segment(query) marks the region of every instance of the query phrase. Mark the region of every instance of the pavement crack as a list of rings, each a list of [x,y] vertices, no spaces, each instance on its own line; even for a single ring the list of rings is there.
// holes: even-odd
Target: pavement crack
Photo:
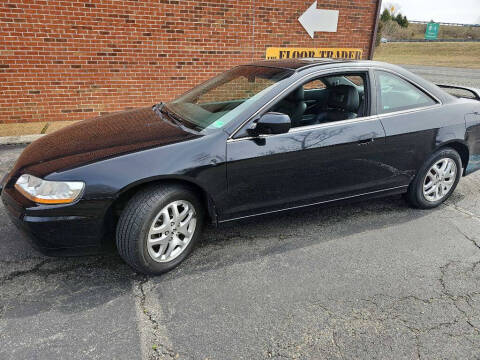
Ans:
[[[342,360],[343,359],[345,358],[341,348],[339,344],[338,345],[337,335],[336,331],[333,331],[332,334],[332,341],[339,354]]]
[[[5,264],[9,265],[14,264],[24,264],[26,261],[31,260],[31,261],[36,260],[40,261],[45,260],[49,260],[48,258],[42,257],[34,257],[26,259],[4,260],[0,260],[0,264]]]
[[[454,225],[455,227],[460,234],[461,234],[468,240],[476,247],[480,250],[480,244],[472,237],[468,235],[461,229],[455,224]]]
[[[143,358],[150,360],[165,359],[179,359],[179,354],[175,351],[174,351],[170,345],[166,344],[165,335],[161,333],[164,332],[161,328],[163,327],[153,310],[149,309],[147,298],[148,294],[146,287],[148,283],[149,277],[143,274],[140,279],[135,281],[134,286],[134,294],[137,299],[137,305],[140,311],[139,315],[143,317],[144,323],[146,322],[147,328],[147,333],[143,342]],[[140,331],[142,334],[142,327]]]
[[[477,328],[471,321],[470,316],[466,310],[462,309],[458,302],[459,300],[464,299],[469,306],[471,306],[470,301],[470,297],[478,292],[472,292],[467,294],[457,295],[453,294],[448,290],[447,285],[445,281],[446,272],[449,267],[456,263],[455,261],[450,261],[440,268],[441,274],[439,281],[441,285],[442,292],[452,303],[455,307],[462,315],[466,324],[472,328],[475,332],[480,333],[480,329]],[[460,233],[461,233],[468,239],[473,242],[478,248],[478,244],[467,236],[459,229]],[[475,269],[479,262],[477,262],[472,265],[472,269]]]
[[[60,258],[54,258],[56,259],[48,258],[40,261],[27,269],[13,271],[0,278],[0,286],[8,282],[16,280],[18,278],[33,275],[37,275],[45,278],[51,275],[64,274],[76,270],[92,266],[99,267],[111,265],[111,257],[95,257],[89,261],[79,260],[75,261],[69,260],[64,260]]]
[[[466,215],[479,221],[480,221],[480,216],[474,213],[455,204],[449,204],[445,203],[445,206],[464,215]]]
[[[29,269],[21,270],[14,271],[5,276],[0,278],[0,285],[2,285],[7,282],[10,281],[14,280],[15,278],[20,277],[39,272],[42,267],[46,264],[51,262],[54,260],[49,259],[45,259],[41,261],[40,261],[30,268]]]

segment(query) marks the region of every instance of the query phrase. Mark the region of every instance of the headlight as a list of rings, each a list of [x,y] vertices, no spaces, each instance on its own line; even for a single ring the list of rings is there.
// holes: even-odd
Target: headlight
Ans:
[[[79,197],[83,190],[85,185],[83,182],[65,182],[49,181],[43,180],[32,175],[24,174],[19,177],[14,187],[25,197],[37,203],[46,204],[55,204],[70,203]]]

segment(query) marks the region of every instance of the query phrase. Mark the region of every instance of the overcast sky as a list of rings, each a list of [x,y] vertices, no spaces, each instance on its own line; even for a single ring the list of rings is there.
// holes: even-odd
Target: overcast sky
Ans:
[[[480,0],[392,0],[394,1],[383,0],[382,3],[383,7],[390,4],[396,4],[402,14],[405,14],[409,20],[423,20],[428,21],[433,19],[434,21],[439,22],[465,23],[472,24],[480,23]]]

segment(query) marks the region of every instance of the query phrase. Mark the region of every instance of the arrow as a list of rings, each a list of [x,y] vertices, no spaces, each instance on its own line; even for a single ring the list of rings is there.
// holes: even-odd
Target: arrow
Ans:
[[[337,28],[339,12],[338,10],[331,10],[317,9],[317,1],[314,2],[298,19],[301,24],[313,40],[315,31],[336,32]]]

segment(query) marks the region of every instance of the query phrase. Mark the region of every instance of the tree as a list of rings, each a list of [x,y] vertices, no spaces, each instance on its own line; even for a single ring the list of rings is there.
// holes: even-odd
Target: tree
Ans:
[[[382,8],[388,10],[392,19],[396,16],[398,12],[400,12],[402,7],[400,3],[394,2],[389,1],[387,2],[382,1]]]
[[[388,9],[385,9],[381,15],[380,21],[381,20],[382,22],[386,22],[388,21],[392,19],[390,18],[392,18]]]
[[[409,24],[406,16],[402,15],[398,10],[399,6],[392,3],[390,3],[383,6],[384,9],[380,17],[380,20],[378,24],[377,33],[376,43],[377,47],[380,44],[382,36],[390,37],[400,32],[399,27],[407,28]]]
[[[378,47],[380,45],[383,32],[384,24],[385,23],[384,21],[380,21],[378,24],[376,40],[375,43],[376,47]]]
[[[409,24],[408,21],[407,17],[403,15],[400,13],[399,13],[395,16],[391,16],[390,20],[391,20],[395,22],[400,26],[404,28],[407,28]],[[389,21],[389,20],[385,21],[381,20],[386,23]],[[383,13],[382,16],[383,18]]]
[[[402,26],[403,19],[403,15],[402,17],[401,13],[398,13],[394,20],[398,23],[398,25]]]

